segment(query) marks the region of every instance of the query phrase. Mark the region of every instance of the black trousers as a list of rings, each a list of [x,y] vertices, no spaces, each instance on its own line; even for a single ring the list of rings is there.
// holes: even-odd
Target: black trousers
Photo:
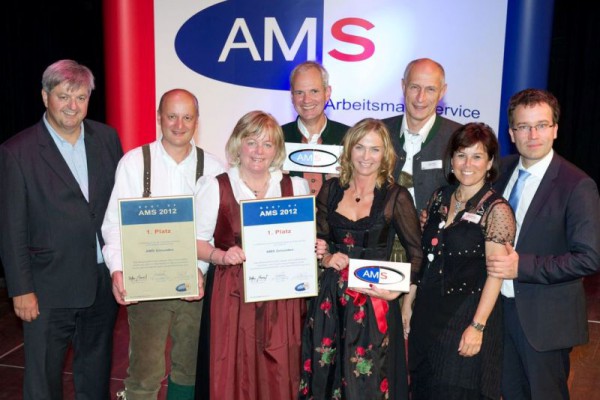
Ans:
[[[507,298],[502,295],[504,311],[504,351],[503,364],[502,395],[504,400],[520,400],[524,399],[543,400],[555,400],[569,399],[567,382],[570,368],[569,356],[571,348],[540,352],[534,349],[528,341],[520,323],[514,298]]]
[[[110,398],[110,375],[113,333],[118,307],[111,290],[112,283],[107,266],[103,263],[96,266],[100,269],[95,302],[90,307],[51,309],[40,306],[40,315],[33,322],[23,322],[25,359],[24,400],[63,400],[62,376],[67,348],[72,345],[74,354],[73,365],[73,376],[75,388],[75,396],[77,400],[100,399],[105,400]]]

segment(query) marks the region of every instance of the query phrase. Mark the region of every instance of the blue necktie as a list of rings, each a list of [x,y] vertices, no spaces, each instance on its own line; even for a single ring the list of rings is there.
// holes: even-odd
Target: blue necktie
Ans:
[[[519,173],[518,178],[514,185],[512,189],[508,200],[515,213],[516,213],[519,203],[521,195],[522,194],[525,182],[531,174],[525,170],[519,168]]]

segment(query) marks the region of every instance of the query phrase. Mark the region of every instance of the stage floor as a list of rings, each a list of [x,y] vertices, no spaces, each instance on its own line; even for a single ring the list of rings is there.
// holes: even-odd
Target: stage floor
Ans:
[[[600,274],[587,278],[584,282],[587,296],[590,339],[588,344],[575,348],[571,354],[572,367],[569,381],[572,400],[600,400]],[[11,301],[7,297],[5,287],[0,287],[0,400],[17,400],[22,398],[21,392],[23,375],[23,344],[21,324],[14,314]],[[128,364],[128,327],[125,309],[121,307],[114,334],[113,365],[112,370],[111,393],[113,400],[117,391],[122,390]],[[64,384],[65,399],[74,399],[73,392],[71,368],[71,362],[69,358],[65,367],[63,378]],[[159,394],[159,400],[166,399],[166,378]]]

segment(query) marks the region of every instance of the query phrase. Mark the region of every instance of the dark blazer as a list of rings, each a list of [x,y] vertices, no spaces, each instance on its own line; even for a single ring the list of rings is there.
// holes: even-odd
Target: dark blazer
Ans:
[[[593,274],[600,269],[600,201],[597,187],[594,180],[570,163],[555,153],[525,215],[518,238],[516,250],[519,255],[518,276],[514,281],[516,307],[523,330],[531,346],[539,351],[565,349],[587,342],[588,336],[585,298],[582,277]],[[501,166],[501,178],[495,185],[502,194],[519,160],[518,154],[503,158]]]
[[[115,169],[122,154],[120,142],[115,130],[109,126],[86,119],[84,123],[89,186],[89,203],[85,198],[78,184],[42,121],[11,138],[0,146],[0,219],[2,223],[0,230],[0,254],[5,270],[9,295],[12,297],[32,292],[36,293],[40,307],[51,308],[77,308],[91,306],[95,300],[99,269],[97,263],[96,234],[102,246],[101,226],[114,182]]]
[[[434,191],[447,183],[442,164],[444,153],[450,137],[452,133],[462,125],[456,122],[437,115],[434,124],[420,150],[413,159],[413,179],[415,195],[415,202],[417,211],[427,208],[427,204]],[[394,148],[398,157],[394,170],[394,178],[398,181],[400,173],[406,161],[406,153],[403,148],[404,142],[404,137],[400,137],[403,115],[399,115],[382,120],[388,128]],[[422,169],[423,162],[437,161],[440,160],[440,167]]]

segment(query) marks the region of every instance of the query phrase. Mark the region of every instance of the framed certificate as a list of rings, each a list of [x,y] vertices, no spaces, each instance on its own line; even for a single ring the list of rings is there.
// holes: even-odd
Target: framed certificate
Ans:
[[[124,287],[127,292],[126,301],[139,301],[198,296],[198,279],[193,196],[177,196],[173,197],[162,197],[119,200],[119,214]]]
[[[307,144],[295,143],[289,143],[285,142],[286,152],[286,158],[282,168],[287,171],[306,172],[329,173],[338,174],[339,158],[342,152],[342,146],[334,145]]]
[[[409,292],[411,265],[410,263],[403,263],[374,260],[349,259],[348,288],[369,288],[371,284],[375,285],[380,288],[394,291]]]
[[[246,257],[244,268],[244,284],[245,302],[251,302],[317,296],[317,264],[315,254],[316,228],[315,221],[315,196],[299,196],[283,198],[241,201],[242,244]]]

